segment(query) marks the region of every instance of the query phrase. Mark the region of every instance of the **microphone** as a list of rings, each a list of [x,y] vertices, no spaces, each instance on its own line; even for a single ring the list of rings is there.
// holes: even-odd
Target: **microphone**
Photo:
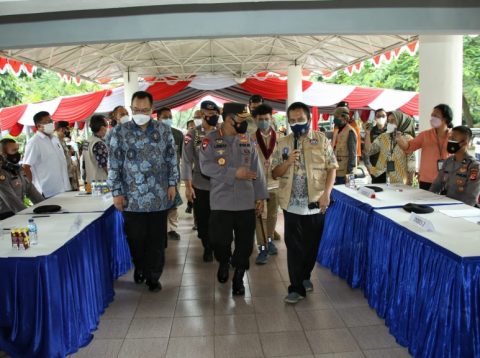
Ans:
[[[294,150],[297,150],[298,148],[298,135],[296,134],[294,134]]]

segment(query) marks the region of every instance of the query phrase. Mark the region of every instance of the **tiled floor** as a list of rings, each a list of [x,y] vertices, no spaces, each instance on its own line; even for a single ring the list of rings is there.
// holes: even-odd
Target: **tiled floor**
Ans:
[[[380,357],[409,357],[407,350],[399,346],[388,332],[383,322],[369,307],[361,291],[352,289],[344,282],[325,269],[316,266],[312,277],[315,287],[314,292],[294,307],[287,305],[282,301],[287,289],[288,275],[284,242],[277,243],[279,254],[275,257],[270,257],[267,265],[257,266],[253,263],[256,252],[251,257],[252,266],[245,279],[246,297],[231,297],[231,283],[221,284],[216,281],[217,263],[203,263],[201,243],[192,229],[193,218],[181,211],[180,227],[181,241],[169,241],[165,270],[161,280],[164,289],[158,293],[150,293],[144,285],[133,284],[131,271],[115,283],[116,298],[101,318],[100,326],[92,342],[71,357],[120,357],[124,358],[157,357],[309,357],[335,358]],[[282,232],[283,223],[279,215],[278,231]]]

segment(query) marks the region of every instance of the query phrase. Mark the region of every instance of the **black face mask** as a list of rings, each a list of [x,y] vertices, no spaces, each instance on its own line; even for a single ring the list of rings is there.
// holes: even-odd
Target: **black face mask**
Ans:
[[[14,175],[18,175],[18,174],[20,170],[20,166],[19,164],[10,162],[8,158],[9,156],[8,154],[4,156],[6,157],[0,156],[0,160],[1,168],[13,174]]]
[[[214,116],[206,117],[205,118],[205,119],[208,125],[211,126],[216,126],[218,122],[219,118],[219,116],[217,115],[212,115]]]
[[[447,152],[451,154],[454,154],[460,150],[462,146],[460,142],[449,140],[447,146]]]
[[[17,152],[13,154],[6,154],[6,160],[14,164],[18,164],[21,158],[21,157],[20,153]]]
[[[66,130],[65,129],[64,134],[65,137],[70,139],[71,137],[70,138],[71,132]]]
[[[234,120],[232,121],[235,123],[234,126],[235,129],[238,134],[242,134],[246,133],[248,126],[248,122],[246,121],[241,122],[237,122]]]

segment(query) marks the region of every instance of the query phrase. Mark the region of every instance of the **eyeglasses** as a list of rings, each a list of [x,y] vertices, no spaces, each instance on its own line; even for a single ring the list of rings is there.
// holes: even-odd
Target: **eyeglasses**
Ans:
[[[150,113],[152,109],[150,108],[139,108],[131,107],[131,109],[133,113],[133,114],[137,114],[139,113],[144,114],[148,114]]]

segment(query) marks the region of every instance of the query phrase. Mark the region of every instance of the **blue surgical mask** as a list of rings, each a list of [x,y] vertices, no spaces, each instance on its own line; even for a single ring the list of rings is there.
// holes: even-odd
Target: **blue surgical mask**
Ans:
[[[270,124],[269,121],[265,120],[259,120],[258,123],[258,127],[261,131],[265,131],[270,128]]]
[[[171,127],[173,123],[173,119],[171,118],[166,118],[168,119],[163,119],[162,122],[168,126]]]
[[[302,135],[308,133],[309,129],[309,122],[307,121],[299,123],[291,124],[290,125],[291,129],[294,134],[298,136],[298,135]]]

